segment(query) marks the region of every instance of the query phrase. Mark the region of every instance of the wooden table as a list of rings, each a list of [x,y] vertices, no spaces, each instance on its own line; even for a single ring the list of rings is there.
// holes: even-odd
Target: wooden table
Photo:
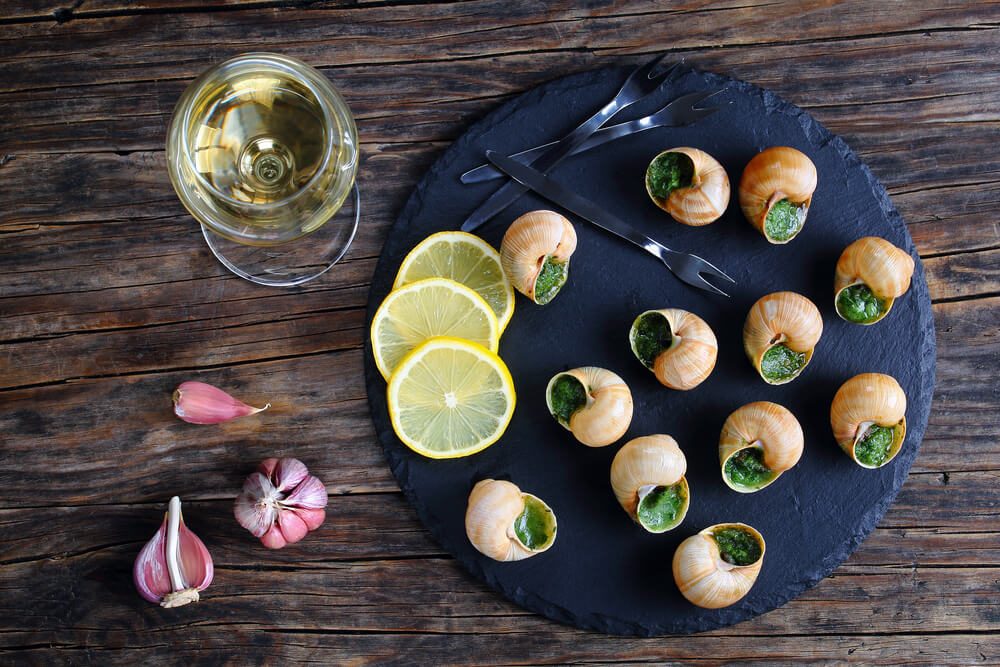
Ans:
[[[1000,2],[931,0],[887,2],[541,2],[247,2],[7,0],[0,9],[0,447],[0,662],[48,664],[264,664],[661,662],[715,663],[730,660],[996,664],[1000,658],[1000,428],[998,381],[1000,310]],[[370,422],[361,370],[366,292],[385,234],[419,177],[465,127],[506,99],[558,75],[613,64],[630,64],[666,49],[696,65],[767,87],[807,109],[857,150],[888,187],[921,252],[933,299],[938,341],[937,389],[929,429],[907,484],[878,529],[834,574],[784,607],[738,626],[698,636],[639,639],[601,636],[557,625],[519,609],[468,576],[424,531],[391,478]],[[264,289],[234,277],[215,261],[169,185],[163,150],[167,119],[184,86],[212,63],[251,50],[279,50],[317,65],[344,92],[357,117],[362,143],[363,224],[346,258],[322,279],[300,290]],[[232,519],[232,502],[243,478],[260,459],[291,454],[306,461],[331,491],[327,523],[298,546],[266,551]],[[187,522],[207,543],[215,559],[216,581],[197,605],[167,611],[140,600],[131,583],[131,565],[174,493],[184,498]],[[171,414],[170,393],[178,383],[195,377],[225,387],[250,403],[273,403],[259,416],[208,428],[182,423]]]

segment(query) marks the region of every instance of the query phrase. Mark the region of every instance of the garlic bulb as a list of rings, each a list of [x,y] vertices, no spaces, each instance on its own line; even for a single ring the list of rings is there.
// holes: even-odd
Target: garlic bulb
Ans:
[[[805,154],[791,147],[777,146],[763,150],[750,161],[744,170],[739,186],[739,199],[741,208],[746,218],[770,243],[783,244],[792,240],[803,228],[817,183],[817,172],[814,164]]]
[[[676,584],[684,597],[697,606],[710,609],[716,609],[728,606],[744,598],[755,582],[762,566],[765,549],[764,539],[757,530],[748,525],[740,523],[724,523],[711,526],[684,540],[676,550],[673,560],[673,573]]]
[[[661,152],[651,162],[646,171],[645,182],[648,195],[657,206],[668,213],[677,221],[690,226],[702,226],[714,222],[726,211],[730,198],[730,183],[725,170],[720,163],[707,153],[698,149],[687,147],[678,147]]]
[[[239,401],[220,389],[208,384],[196,381],[187,381],[178,386],[173,395],[174,411],[179,418],[190,423],[201,424],[214,424],[257,413],[270,408],[270,403],[261,408],[256,408]]]
[[[551,211],[541,210],[526,213],[515,220],[508,229],[503,238],[500,251],[500,256],[502,268],[515,289],[539,305],[547,304],[556,296],[568,278],[570,257],[576,249],[577,237],[573,225],[563,216]]]
[[[834,300],[837,313],[843,320],[864,325],[871,325],[883,319],[890,311],[896,298],[902,296],[909,287],[915,264],[910,255],[883,239],[876,237],[864,237],[847,246],[840,257],[836,266],[834,286]]]
[[[898,382],[892,376],[876,373],[864,373],[848,379],[838,390],[831,405],[831,424],[836,442],[860,466],[870,469],[882,467],[892,461],[902,448],[906,432],[906,396]]]
[[[166,608],[172,608],[199,601],[201,592],[210,585],[214,576],[214,567],[212,559],[204,544],[183,522],[180,499],[175,496],[170,500],[166,514],[159,530],[138,554],[133,567],[133,581],[142,598]]]
[[[799,461],[804,447],[804,436],[800,424],[791,412],[782,406],[775,403],[762,401],[746,404],[730,414],[725,422],[720,436],[719,457],[723,480],[731,489],[743,493],[759,491],[774,482],[781,474],[790,469]]]
[[[465,521],[467,536],[474,547],[483,554],[497,561],[515,561],[529,558],[547,550],[555,543],[557,523],[554,513],[542,500],[531,494],[524,493],[513,483],[501,480],[485,479],[475,485],[469,497]]]
[[[573,433],[578,441],[590,447],[601,447],[611,444],[622,437],[630,425],[633,413],[633,403],[630,390],[620,376],[603,368],[595,367],[583,367],[556,374],[550,381],[546,390],[546,400],[549,411],[558,422]]]
[[[809,299],[794,292],[776,292],[760,298],[751,308],[744,325],[743,333],[744,349],[754,367],[765,382],[775,385],[791,382],[801,373],[811,360],[815,348],[822,334],[823,324],[819,310]]]
[[[240,524],[258,538],[268,548],[278,549],[302,539],[309,532],[318,528],[325,519],[325,508],[328,498],[325,487],[319,479],[309,474],[305,464],[293,458],[268,458],[258,466],[258,470],[247,477],[241,493],[237,496],[234,508],[235,517]]]
[[[672,389],[690,390],[702,383],[714,369],[717,357],[718,345],[713,331],[705,321],[692,313],[678,309],[648,310],[638,316],[631,327],[629,336],[631,348],[637,359],[652,371],[661,384]]]
[[[662,533],[673,529],[683,521],[690,503],[690,493],[685,476],[687,460],[672,436],[658,434],[633,439],[624,445],[613,459],[610,476],[612,488],[619,503],[630,517],[646,530],[652,533]]]

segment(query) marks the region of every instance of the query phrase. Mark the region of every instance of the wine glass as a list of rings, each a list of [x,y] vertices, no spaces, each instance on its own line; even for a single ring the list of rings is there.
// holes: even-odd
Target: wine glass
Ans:
[[[166,152],[171,183],[185,207],[201,223],[204,236],[214,255],[235,274],[260,285],[295,286],[320,276],[344,255],[357,229],[361,202],[356,182],[358,165],[358,142],[356,126],[346,102],[321,72],[294,58],[272,53],[247,53],[208,69],[184,91],[171,117]]]

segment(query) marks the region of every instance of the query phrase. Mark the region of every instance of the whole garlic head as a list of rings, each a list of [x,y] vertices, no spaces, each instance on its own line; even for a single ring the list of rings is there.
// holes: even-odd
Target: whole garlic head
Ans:
[[[302,462],[293,458],[270,458],[260,463],[257,471],[246,478],[242,491],[236,498],[234,513],[238,523],[259,538],[267,548],[277,549],[299,541],[309,532],[319,527],[324,522],[327,493],[322,481],[310,474]]]

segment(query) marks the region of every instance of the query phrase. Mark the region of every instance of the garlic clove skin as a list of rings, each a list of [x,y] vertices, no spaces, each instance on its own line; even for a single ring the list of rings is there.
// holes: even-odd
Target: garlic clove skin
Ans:
[[[258,471],[248,476],[244,483],[242,492],[237,496],[234,509],[235,516],[240,525],[257,537],[262,537],[274,524],[276,516],[276,504],[273,499],[277,496],[277,492],[267,477]]]
[[[194,381],[187,381],[178,386],[173,395],[174,411],[177,416],[188,423],[201,424],[217,424],[241,417],[258,413],[269,408],[270,404],[257,408],[241,402],[220,389],[205,383]]]
[[[214,567],[212,559],[204,543],[183,524],[180,499],[175,496],[171,500],[163,523],[155,535],[142,549],[136,559],[133,569],[133,580],[140,595],[145,599],[166,608],[181,606],[199,600],[200,592],[210,585],[214,577]]]
[[[291,458],[270,458],[260,463],[257,471],[248,476],[234,504],[234,516],[240,524],[258,538],[267,548],[278,549],[301,540],[311,531],[316,529],[323,523],[328,496],[324,484],[316,477],[308,474],[308,469],[301,461]]]

